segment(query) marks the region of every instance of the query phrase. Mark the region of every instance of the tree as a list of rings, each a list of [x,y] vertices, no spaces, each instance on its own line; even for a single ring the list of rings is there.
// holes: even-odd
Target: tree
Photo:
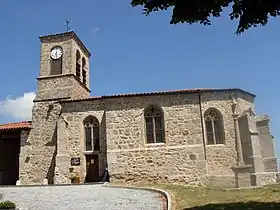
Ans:
[[[237,29],[235,34],[240,34],[252,27],[255,27],[261,25],[263,26],[266,25],[270,16],[275,17],[280,15],[280,0],[132,0],[131,4],[133,7],[138,6],[142,6],[144,15],[148,15],[153,12],[161,10],[166,10],[169,8],[173,8],[173,13],[171,19],[170,24],[185,23],[193,24],[194,23],[198,23],[206,25],[211,25],[210,17],[218,18],[225,8],[232,6],[232,10],[229,16],[231,20],[237,19],[239,21]]]

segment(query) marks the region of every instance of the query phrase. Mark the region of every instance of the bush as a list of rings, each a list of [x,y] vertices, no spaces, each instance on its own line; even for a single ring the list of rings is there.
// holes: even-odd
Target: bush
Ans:
[[[80,177],[76,175],[72,177],[71,178],[71,183],[78,184],[80,183]]]
[[[10,201],[2,201],[4,202],[0,202],[0,209],[15,209],[16,207],[15,203],[14,203]]]

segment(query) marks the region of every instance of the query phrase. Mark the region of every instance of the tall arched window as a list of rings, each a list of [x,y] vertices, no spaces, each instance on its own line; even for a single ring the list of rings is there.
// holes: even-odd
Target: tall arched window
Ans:
[[[100,150],[100,146],[99,129],[99,122],[97,118],[92,116],[88,116],[84,121],[85,137],[85,151],[96,151]]]
[[[79,51],[77,49],[76,54],[76,75],[79,80],[80,80],[81,74],[81,67],[80,60],[81,56]]]
[[[204,118],[206,130],[206,134],[207,142],[208,145],[219,144],[223,144],[225,143],[224,132],[223,122],[221,113],[216,109],[212,108],[209,108],[204,114]]]
[[[148,107],[147,107],[144,112],[146,127],[146,139],[147,143],[164,143],[164,129],[163,114],[161,109],[153,105],[152,105]]]
[[[86,61],[84,57],[82,59],[82,72],[83,80],[83,84],[86,85],[86,81],[87,79],[86,76],[87,78],[86,71]]]

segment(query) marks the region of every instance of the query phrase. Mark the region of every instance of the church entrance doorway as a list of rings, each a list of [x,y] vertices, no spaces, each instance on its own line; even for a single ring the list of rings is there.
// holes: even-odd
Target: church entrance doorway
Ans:
[[[99,170],[99,159],[98,155],[86,155],[86,181],[87,183],[92,182],[96,182],[100,181]]]
[[[16,185],[16,181],[18,180],[19,176],[19,165],[20,143],[20,132],[16,132],[15,130],[14,132],[10,131],[12,132],[0,132],[0,185]]]

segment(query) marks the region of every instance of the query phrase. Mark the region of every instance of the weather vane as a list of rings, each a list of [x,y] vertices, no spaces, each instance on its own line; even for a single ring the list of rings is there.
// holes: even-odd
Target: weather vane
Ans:
[[[69,25],[70,21],[66,20],[66,24],[65,25],[67,33],[70,29]]]

